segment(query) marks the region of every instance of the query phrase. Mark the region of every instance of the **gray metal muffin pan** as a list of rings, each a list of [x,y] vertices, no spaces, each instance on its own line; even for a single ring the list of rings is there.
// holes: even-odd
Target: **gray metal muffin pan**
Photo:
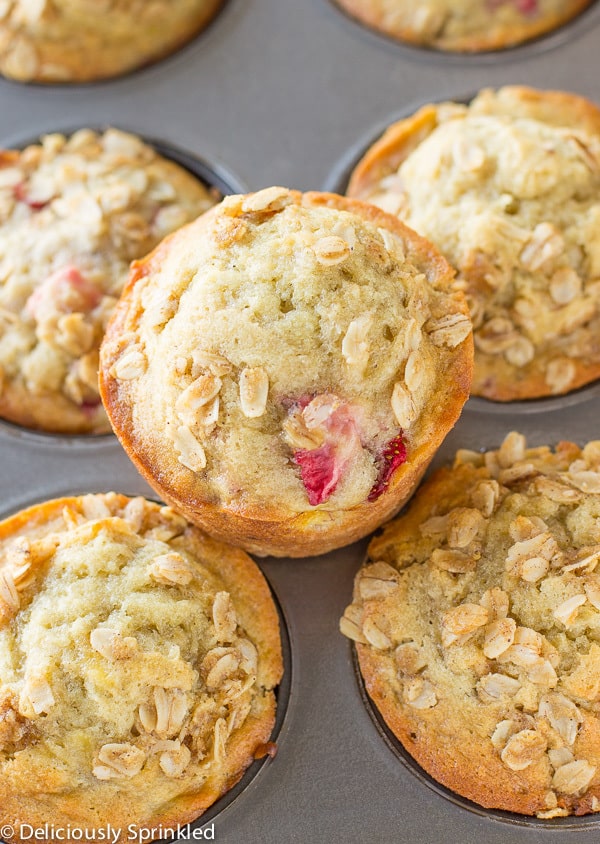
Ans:
[[[197,155],[234,189],[280,184],[305,190],[332,187],[364,144],[397,115],[428,100],[461,97],[484,86],[522,83],[544,88],[564,88],[599,100],[600,3],[596,2],[586,13],[556,34],[519,48],[480,56],[449,56],[398,45],[354,23],[328,0],[230,0],[208,30],[174,56],[126,77],[98,84],[63,86],[23,85],[0,79],[0,145],[6,146],[60,127],[116,125]],[[321,557],[290,561],[267,559],[259,561],[280,602],[291,644],[289,703],[280,724],[277,756],[255,770],[195,826],[214,822],[214,839],[222,844],[284,844],[302,842],[358,844],[472,844],[542,844],[560,839],[563,844],[595,844],[600,830],[598,817],[537,822],[467,808],[436,789],[403,758],[369,713],[356,677],[351,646],[338,632],[338,619],[351,596],[353,578],[365,553],[366,541]],[[115,490],[129,494],[151,494],[113,437],[73,438],[35,434],[0,423],[1,516],[34,502],[72,492]],[[503,405],[472,399],[435,458],[434,466],[449,461],[457,448],[495,448],[510,429],[518,429],[535,445],[570,439],[581,443],[600,436],[600,384],[565,397]]]

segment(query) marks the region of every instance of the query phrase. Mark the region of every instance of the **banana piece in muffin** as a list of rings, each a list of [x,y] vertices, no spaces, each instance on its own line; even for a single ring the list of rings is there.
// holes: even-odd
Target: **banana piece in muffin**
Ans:
[[[392,125],[355,168],[348,190],[350,196],[367,199],[391,212],[434,242],[457,271],[467,296],[474,325],[475,353],[474,394],[502,401],[563,394],[600,377],[600,110],[592,102],[573,94],[514,87],[482,91],[468,106],[449,102],[426,106],[413,116]]]
[[[98,351],[103,331],[127,277],[130,262],[152,249],[163,237],[211,206],[216,200],[210,190],[180,166],[164,158],[137,137],[112,128],[100,133],[84,128],[68,138],[59,134],[46,135],[41,142],[19,151],[0,151],[0,417],[28,427],[62,433],[99,433],[111,430],[101,404],[97,384]]]
[[[256,565],[242,552],[214,542],[169,508],[148,501],[112,493],[60,499],[36,505],[0,523],[0,820],[18,830],[24,825],[105,829],[109,824],[124,835],[131,825],[139,830],[162,825],[167,828],[192,821],[233,785],[269,741],[275,718],[275,689],[282,672],[278,617],[268,588]]]
[[[499,449],[485,452],[458,451],[453,467],[439,470],[417,493],[407,513],[391,523],[370,543],[367,562],[356,576],[353,601],[341,621],[341,631],[357,642],[360,667],[369,694],[393,733],[426,771],[448,788],[485,807],[548,818],[600,811],[600,568],[600,442],[590,442],[582,448],[570,442],[527,449],[524,436],[510,432]]]
[[[336,0],[339,6],[362,23],[398,40],[444,51],[457,52],[475,52],[506,49],[549,33],[572,19],[591,4],[592,0],[415,0]]]
[[[120,75],[163,57],[176,50],[200,31],[212,18],[224,0],[0,0],[0,73],[17,81],[54,83],[63,82],[87,82]]]
[[[112,425],[134,463],[159,494],[210,533],[260,554],[307,556],[347,544],[368,533],[403,504],[459,413],[468,393],[471,374],[471,327],[462,293],[453,290],[451,269],[431,245],[376,208],[329,194],[303,194],[274,186],[254,194],[231,197],[162,243],[149,257],[134,264],[131,277],[112,319],[101,351],[101,391]]]

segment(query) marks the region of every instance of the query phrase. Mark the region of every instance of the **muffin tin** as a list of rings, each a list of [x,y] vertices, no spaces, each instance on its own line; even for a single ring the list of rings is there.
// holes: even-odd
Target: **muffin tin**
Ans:
[[[484,86],[516,83],[567,89],[598,100],[597,53],[600,42],[600,2],[557,33],[522,47],[487,55],[449,56],[395,44],[350,20],[328,0],[230,0],[206,32],[175,55],[144,70],[106,83],[68,86],[26,86],[0,79],[0,145],[9,146],[60,127],[113,125],[162,141],[161,151],[180,147],[204,162],[203,176],[220,187],[257,189],[275,183],[304,190],[339,187],[349,164],[386,125],[426,101],[459,98]],[[277,844],[302,841],[383,844],[441,844],[446,841],[512,844],[555,841],[559,832],[562,844],[591,844],[597,840],[600,816],[539,821],[473,807],[428,780],[387,736],[365,700],[354,667],[352,646],[338,633],[338,620],[351,596],[353,578],[367,549],[365,541],[320,557],[301,560],[258,560],[279,600],[290,639],[287,680],[280,693],[278,753],[251,772],[195,825],[214,824],[214,839],[222,844]],[[1,516],[44,498],[85,491],[108,491],[152,495],[113,437],[68,437],[35,433],[0,423]],[[596,384],[565,397],[503,405],[472,398],[433,462],[437,466],[451,459],[457,448],[496,448],[510,429],[519,429],[533,446],[569,438],[581,443],[600,437],[600,385]]]

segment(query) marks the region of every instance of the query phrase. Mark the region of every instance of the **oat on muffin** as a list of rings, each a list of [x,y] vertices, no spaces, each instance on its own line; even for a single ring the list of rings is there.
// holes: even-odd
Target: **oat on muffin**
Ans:
[[[101,353],[101,391],[112,425],[133,462],[159,494],[210,533],[259,554],[307,556],[347,544],[368,533],[402,505],[459,414],[468,394],[472,363],[471,327],[462,293],[453,290],[451,269],[433,247],[391,217],[371,206],[328,194],[300,193],[275,186],[250,195],[231,197],[161,244],[148,258],[134,263],[130,280],[111,320]]]
[[[224,0],[0,0],[0,73],[15,80],[52,83],[61,82],[85,82],[107,78],[128,72],[173,52],[199,32],[213,17]]]
[[[111,826],[122,833],[154,826],[172,827],[192,821],[233,785],[269,739],[276,715],[274,691],[282,672],[278,617],[268,588],[256,565],[243,552],[216,543],[166,506],[111,493],[56,500],[39,504],[0,523],[0,821],[14,825],[16,842],[22,825],[68,827],[90,830]]]
[[[388,725],[412,756],[439,782],[480,805],[547,818],[600,810],[600,568],[600,441],[582,447],[561,441],[554,450],[547,447],[527,448],[523,435],[509,433],[499,449],[483,453],[459,450],[452,468],[441,469],[417,493],[407,513],[391,523],[369,545],[368,560],[356,577],[353,604],[347,608],[340,625],[343,633],[356,641],[361,671],[369,693]]]
[[[506,49],[551,32],[572,19],[591,4],[592,0],[336,0],[339,6],[362,23],[398,40],[444,51],[461,52],[474,52]]]
[[[600,110],[592,102],[572,94],[512,87],[482,91],[469,106],[450,103],[424,106],[416,115],[394,124],[368,152],[352,174],[348,195],[368,200],[388,210],[434,242],[457,271],[466,293],[474,323],[475,355],[474,394],[503,401],[565,393],[600,377]]]
[[[126,279],[130,262],[151,250],[163,237],[211,206],[216,201],[211,192],[190,173],[159,155],[134,135],[112,129],[99,133],[84,128],[68,138],[56,133],[21,151],[0,151],[0,417],[28,427],[57,432],[84,433],[110,431],[97,388],[98,350],[105,326]]]

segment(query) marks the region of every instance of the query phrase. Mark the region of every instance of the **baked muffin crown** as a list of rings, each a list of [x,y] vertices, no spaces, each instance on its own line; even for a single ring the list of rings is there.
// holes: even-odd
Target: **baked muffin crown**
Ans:
[[[244,553],[215,543],[168,508],[138,498],[130,499],[112,493],[57,500],[31,508],[0,524],[0,613],[0,712],[0,816],[34,824],[69,821],[90,829],[108,823],[116,828],[191,821],[236,781],[252,760],[254,751],[269,738],[274,719],[274,688],[280,680],[282,667],[277,614],[262,576]]]
[[[100,403],[97,380],[98,350],[104,328],[125,281],[130,261],[152,249],[164,236],[211,206],[216,198],[195,176],[162,156],[136,136],[114,129],[98,132],[83,128],[69,137],[55,133],[20,151],[0,152],[0,416],[23,425],[56,432],[95,433],[111,430]]]
[[[0,12],[0,73],[17,80],[53,83],[94,81],[125,73],[167,55],[189,40],[215,15],[224,0],[84,0],[12,0],[1,5]]]
[[[331,514],[375,503],[402,474],[406,450],[413,457],[431,421],[424,408],[437,386],[448,393],[448,406],[438,412],[456,415],[456,397],[470,376],[470,325],[460,293],[452,291],[450,267],[422,239],[376,209],[326,194],[301,194],[279,187],[246,196],[231,197],[165,242],[143,262],[137,262],[102,349],[102,393],[116,431],[138,466],[169,500],[206,512],[221,505],[240,517],[281,523],[318,508]],[[444,383],[453,364],[458,370],[458,386]]]
[[[600,270],[597,225],[600,206],[600,110],[586,99],[561,92],[539,92],[519,86],[481,92],[469,106],[447,103],[429,106],[391,127],[358,164],[349,186],[348,194],[367,199],[397,215],[434,242],[457,270],[468,299],[475,330],[476,362],[473,393],[495,399],[510,400],[564,393],[599,377],[600,365],[596,337],[600,321],[598,307]]]
[[[592,0],[491,0],[422,0],[418,3],[407,0],[335,0],[340,6],[363,23],[399,40],[444,51],[471,52],[498,50],[515,46],[545,34],[568,22],[589,5]]]
[[[524,437],[512,432],[498,450],[483,453],[460,450],[453,467],[441,470],[418,492],[407,514],[388,524],[369,546],[368,561],[356,577],[353,604],[346,610],[340,629],[358,643],[359,662],[368,690],[389,726],[420,764],[445,786],[486,807],[548,817],[597,811],[600,794],[600,725],[597,712],[600,609],[597,566],[600,561],[600,535],[597,525],[600,490],[600,443],[591,441],[583,449],[570,442],[560,442],[554,451],[547,447],[527,448]]]

